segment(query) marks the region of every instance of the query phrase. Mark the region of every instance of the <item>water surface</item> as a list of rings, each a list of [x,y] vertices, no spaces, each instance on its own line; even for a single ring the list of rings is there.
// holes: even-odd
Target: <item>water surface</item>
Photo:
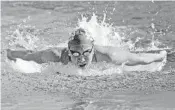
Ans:
[[[17,72],[10,68],[5,62],[5,53],[1,52],[2,58],[1,62],[2,66],[1,74],[2,78],[2,110],[23,110],[27,109],[34,110],[43,109],[47,110],[78,109],[92,110],[107,109],[151,109],[155,110],[174,109],[175,95],[175,76],[174,72],[175,62],[168,62],[162,71],[158,72],[128,72],[121,74],[117,74],[97,76],[88,76],[74,75],[57,72],[53,72],[53,68],[43,73],[24,74],[24,73]],[[65,42],[69,37],[70,33],[78,26],[78,19],[80,19],[82,14],[86,15],[86,19],[90,20],[94,11],[99,21],[103,21],[105,12],[106,17],[105,22],[112,25],[121,37],[125,37],[134,42],[139,37],[143,39],[138,42],[135,47],[144,49],[150,45],[153,40],[157,40],[161,42],[161,46],[155,43],[159,48],[168,46],[174,49],[175,47],[175,13],[174,15],[175,7],[175,2],[171,1],[157,1],[153,2],[149,1],[137,2],[139,1],[129,2],[115,2],[117,1],[109,2],[49,2],[45,1],[35,2],[14,2],[10,1],[8,2],[2,2],[2,14],[1,18],[2,23],[1,28],[2,34],[1,38],[2,44],[1,43],[2,49],[13,48],[15,49],[20,48],[24,48],[38,50],[45,48],[49,45],[52,46]],[[30,45],[28,41],[18,42],[18,45],[9,44],[13,40],[12,36],[18,36],[19,39],[21,35],[32,38]],[[102,29],[109,29],[109,25],[105,28]],[[18,32],[22,32],[25,34],[18,34]]]

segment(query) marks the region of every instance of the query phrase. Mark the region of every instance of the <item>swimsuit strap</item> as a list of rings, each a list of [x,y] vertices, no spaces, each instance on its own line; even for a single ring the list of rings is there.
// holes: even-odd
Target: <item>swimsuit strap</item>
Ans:
[[[94,58],[96,63],[97,61],[96,50],[94,48],[94,51],[93,60]]]
[[[70,57],[68,54],[68,49],[63,49],[61,53],[61,58],[60,58],[62,63],[64,64],[68,64],[68,63],[70,60],[69,56]]]
[[[70,56],[68,55],[70,63],[72,61]]]

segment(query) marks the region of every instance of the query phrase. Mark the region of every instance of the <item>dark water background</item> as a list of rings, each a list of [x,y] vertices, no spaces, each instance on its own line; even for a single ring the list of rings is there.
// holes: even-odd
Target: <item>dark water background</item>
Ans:
[[[7,72],[8,68],[2,67],[1,75],[2,77],[2,109],[7,110],[23,110],[27,109],[36,110],[44,109],[48,110],[55,109],[92,110],[107,109],[111,110],[116,109],[161,109],[175,109],[175,73],[174,69],[175,65],[174,62],[168,62],[163,71],[151,73],[147,72],[134,72],[126,73],[123,75],[97,76],[91,76],[87,77],[81,76],[67,75],[59,73],[54,73],[50,72],[43,74],[25,74],[13,72]],[[153,2],[149,1],[137,1],[125,2],[121,1],[119,2],[115,1],[109,2],[101,1],[103,2],[82,2],[84,1],[76,2],[62,2],[64,1],[56,2],[41,1],[39,2],[34,1],[32,2],[16,2],[10,1],[8,2],[1,2],[1,43],[2,49],[9,48],[8,42],[8,37],[17,27],[25,19],[29,16],[32,19],[24,23],[26,25],[30,25],[35,26],[34,33],[46,44],[56,44],[68,39],[70,33],[76,26],[81,14],[91,17],[94,11],[101,21],[105,12],[107,14],[107,23],[113,23],[113,26],[120,26],[131,27],[133,29],[125,31],[125,34],[129,33],[134,30],[139,30],[145,33],[143,37],[146,39],[151,39],[151,33],[154,33],[156,39],[158,39],[164,44],[174,49],[175,47],[175,2],[171,1],[157,1]],[[1,62],[3,65],[5,56],[2,55],[2,60]],[[137,45],[147,45],[147,41]],[[151,28],[151,23],[154,23],[155,29]],[[135,34],[134,36],[139,36],[139,34]]]

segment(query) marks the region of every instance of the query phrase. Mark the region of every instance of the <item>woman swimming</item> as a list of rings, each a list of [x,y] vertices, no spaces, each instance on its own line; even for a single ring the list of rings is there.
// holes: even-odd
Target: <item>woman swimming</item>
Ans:
[[[63,64],[67,64],[70,62],[82,68],[87,67],[92,63],[90,62],[98,62],[103,61],[110,62],[114,63],[118,65],[125,63],[125,65],[144,65],[163,60],[166,57],[167,53],[166,51],[162,51],[159,53],[133,53],[128,50],[117,47],[103,46],[94,45],[94,43],[93,39],[88,37],[84,29],[81,28],[76,30],[74,34],[70,37],[70,39],[68,43],[68,47],[63,49],[59,48],[53,48],[45,50],[40,51],[36,51],[36,52],[28,50],[24,51],[15,51],[8,49],[7,51],[7,55],[8,59],[16,61],[16,58],[20,58],[24,60],[30,61],[34,61],[38,63],[58,62],[62,62]]]

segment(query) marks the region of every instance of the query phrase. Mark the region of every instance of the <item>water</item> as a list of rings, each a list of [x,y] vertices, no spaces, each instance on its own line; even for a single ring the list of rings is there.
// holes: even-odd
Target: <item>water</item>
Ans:
[[[99,45],[111,45],[128,48],[133,51],[143,51],[157,50],[166,48],[170,48],[174,49],[175,45],[174,38],[175,27],[174,16],[175,6],[174,2],[108,2],[48,2],[2,2],[2,35],[1,39],[2,43],[2,49],[10,48],[17,49],[25,49],[40,50],[52,47],[65,47],[68,39],[72,31],[79,27],[85,27],[91,36],[95,39],[95,43]],[[15,71],[6,63],[5,54],[2,53],[2,109],[13,109],[17,110],[32,109],[83,109],[87,110],[98,109],[163,109],[168,108],[173,110],[174,106],[171,102],[175,102],[173,97],[175,85],[174,80],[175,79],[174,72],[174,62],[167,62],[162,71],[154,72],[126,72],[122,73],[119,69],[110,64],[93,64],[91,69],[84,71],[79,70],[70,65],[64,66],[60,63],[56,64],[42,65],[42,73],[25,74]],[[73,73],[79,73],[79,75],[71,74]]]

